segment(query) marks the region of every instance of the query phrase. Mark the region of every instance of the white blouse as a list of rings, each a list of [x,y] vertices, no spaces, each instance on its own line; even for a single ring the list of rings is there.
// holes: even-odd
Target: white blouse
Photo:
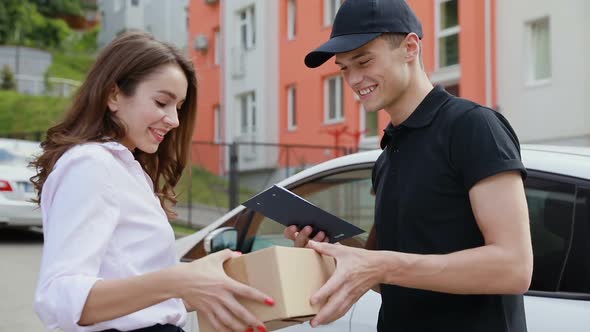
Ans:
[[[152,181],[126,147],[116,142],[103,143],[89,143],[76,146],[67,151],[57,162],[44,184],[41,199],[41,206],[43,218],[44,246],[40,274],[34,301],[35,311],[48,329],[59,328],[66,332],[75,331],[99,331],[109,329],[130,330],[160,324],[184,325],[186,318],[186,310],[181,299],[171,299],[120,318],[85,327],[77,325],[88,295],[97,280],[125,278],[163,269],[179,262],[174,249],[174,233],[154,191]]]

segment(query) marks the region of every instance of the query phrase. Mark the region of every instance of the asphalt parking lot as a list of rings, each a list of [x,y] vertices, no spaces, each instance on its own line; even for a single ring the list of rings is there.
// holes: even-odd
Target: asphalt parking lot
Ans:
[[[32,306],[41,258],[42,246],[42,236],[41,232],[35,232],[0,228],[0,274],[2,282],[0,286],[0,331],[15,331],[30,332],[47,331],[37,317]]]

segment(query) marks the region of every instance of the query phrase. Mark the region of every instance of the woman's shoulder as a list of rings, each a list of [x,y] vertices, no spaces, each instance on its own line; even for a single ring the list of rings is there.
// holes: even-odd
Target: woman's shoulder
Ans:
[[[70,194],[73,192],[89,191],[94,193],[103,192],[113,193],[112,189],[116,186],[118,173],[117,162],[115,157],[109,148],[105,147],[103,143],[83,143],[71,147],[58,159],[43,186],[41,201],[41,205],[46,207],[49,206],[56,191],[61,188]]]
[[[97,167],[104,168],[104,167],[109,168],[117,159],[116,155],[122,153],[126,148],[118,142],[107,142],[103,143],[99,142],[89,142],[87,143],[78,144],[68,149],[58,160],[55,165],[54,170],[62,167],[73,166],[77,164],[89,164]],[[129,154],[131,153],[127,150]]]

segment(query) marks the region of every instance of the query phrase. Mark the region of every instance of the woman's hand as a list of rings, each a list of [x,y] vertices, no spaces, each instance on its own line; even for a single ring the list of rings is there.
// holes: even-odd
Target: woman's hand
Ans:
[[[228,277],[223,268],[223,262],[240,255],[239,253],[226,250],[212,254],[190,263],[177,265],[177,270],[181,281],[180,288],[181,296],[188,311],[197,310],[205,314],[216,331],[248,331],[257,330],[261,332],[266,332],[264,324],[237,301],[236,297],[248,299],[273,306],[274,302],[270,297],[255,289]]]

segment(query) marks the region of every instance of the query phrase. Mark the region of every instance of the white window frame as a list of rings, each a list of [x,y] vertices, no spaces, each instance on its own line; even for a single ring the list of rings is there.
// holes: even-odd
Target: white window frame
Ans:
[[[324,124],[331,124],[343,122],[345,120],[344,116],[343,93],[343,83],[342,76],[339,75],[335,76],[327,77],[324,81]],[[335,107],[335,118],[330,118],[330,95],[331,97],[330,88],[330,81],[336,81],[334,95],[335,99],[334,103]]]
[[[256,15],[255,6],[251,5],[236,12],[236,17],[238,38],[238,42],[241,48],[245,50],[250,50],[256,47]],[[246,31],[246,41],[243,40],[242,29],[244,28]]]
[[[220,65],[221,63],[221,53],[222,55],[221,48],[222,44],[221,39],[221,33],[219,29],[214,30],[214,64],[216,65]]]
[[[288,0],[287,5],[287,36],[288,40],[294,40],[297,32],[296,30],[297,28],[297,11],[296,0]]]
[[[324,0],[324,25],[327,26],[333,25],[332,24],[338,10],[342,4],[344,0]]]
[[[289,131],[293,131],[297,129],[297,89],[296,85],[290,85],[287,90],[287,128]]]
[[[219,144],[222,140],[222,124],[221,113],[221,109],[220,105],[216,105],[214,108],[214,142]]]
[[[241,135],[254,135],[257,133],[257,129],[258,121],[256,111],[256,98],[255,91],[251,91],[244,93],[237,96],[237,103],[239,112],[238,118],[239,120],[237,124],[238,126],[238,133]],[[244,114],[244,110],[242,108],[242,104],[245,99],[246,103],[246,113]],[[243,124],[245,119],[245,126]]]
[[[552,39],[551,34],[551,26],[550,17],[546,16],[526,22],[526,32],[527,30],[525,46],[526,44],[526,82],[527,86],[533,86],[544,85],[550,83],[553,74],[552,65],[551,43]],[[536,43],[535,32],[533,31],[536,24],[546,24],[549,46],[547,50],[548,52],[548,64],[549,68],[547,77],[537,78],[536,69],[538,59],[536,57],[538,45]]]
[[[361,139],[365,140],[370,139],[374,139],[378,137],[379,135],[378,130],[379,132],[379,124],[377,119],[377,123],[376,134],[372,136],[368,135],[366,131],[367,127],[367,112],[361,104],[359,110],[361,119],[360,124],[361,122],[361,129],[360,127],[361,135]],[[373,114],[378,117],[378,113],[377,111],[375,112],[370,112]]]
[[[450,66],[440,67],[440,39],[453,35],[460,35],[460,26],[459,21],[456,26],[443,29],[441,29],[441,6],[443,3],[453,1],[451,0],[434,0],[435,4],[435,29],[436,33],[435,44],[435,68],[439,69],[444,68],[450,68],[460,65],[458,64],[452,65]],[[459,61],[460,64],[460,58]]]

